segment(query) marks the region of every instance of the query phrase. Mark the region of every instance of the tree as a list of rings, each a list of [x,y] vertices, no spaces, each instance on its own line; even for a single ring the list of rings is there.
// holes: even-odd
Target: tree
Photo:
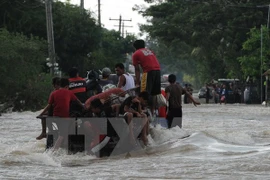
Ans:
[[[47,77],[41,74],[42,64],[45,60],[45,53],[46,46],[45,42],[33,36],[29,38],[21,34],[17,33],[10,33],[5,29],[0,29],[0,74],[1,78],[0,83],[1,88],[0,91],[0,102],[5,102],[12,101],[15,106],[16,110],[25,110],[30,109],[35,110],[39,109],[43,106],[46,99],[48,95],[48,91],[51,87],[49,81]]]
[[[267,1],[232,1],[228,0],[212,1],[208,0],[204,1],[167,0],[162,1],[156,0],[145,0],[145,2],[152,3],[148,8],[144,9],[138,6],[135,9],[144,16],[148,18],[148,24],[142,25],[141,29],[149,34],[149,36],[157,41],[158,46],[165,46],[169,52],[175,49],[184,48],[178,51],[180,55],[174,54],[171,59],[178,59],[181,63],[188,65],[184,68],[184,72],[200,78],[201,84],[214,78],[227,77],[236,78],[242,78],[241,65],[237,59],[241,54],[242,43],[247,39],[247,33],[251,27],[258,27],[266,22],[268,13],[267,8],[261,9],[257,8],[257,5],[267,3]],[[164,63],[172,63],[166,58],[159,58],[165,60]],[[188,63],[184,63],[188,58]],[[195,69],[191,73],[190,69]]]
[[[262,26],[262,34],[260,29],[253,27],[248,34],[249,38],[244,42],[242,51],[244,56],[240,56],[238,59],[241,64],[241,69],[243,72],[245,77],[249,76],[257,78],[256,77],[260,79],[261,73],[261,69],[264,73],[269,67],[269,65],[270,49],[269,51],[270,46],[269,42],[270,40],[269,35],[269,31],[266,26]],[[262,38],[263,36],[263,41],[261,42],[261,36]],[[261,43],[264,45],[261,47]],[[261,50],[262,52],[262,58],[261,55]],[[262,62],[262,67],[261,65]]]
[[[104,67],[114,68],[115,63],[123,62],[122,63],[126,61],[126,54],[129,53],[133,52],[133,48],[132,44],[135,40],[135,36],[131,35],[129,35],[124,38],[119,35],[119,32],[115,31],[114,30],[110,31],[106,29],[103,29],[102,34],[102,40],[101,42],[102,46],[93,53],[93,55],[92,60],[96,69],[100,69]]]
[[[0,74],[3,78],[0,84],[3,87],[0,91],[0,102],[11,101],[15,103],[17,109],[37,109],[42,107],[46,102],[49,91],[51,87],[50,79],[46,62],[48,48],[46,40],[47,38],[45,5],[43,0],[10,0],[1,2],[0,11],[0,28],[5,28],[1,30],[0,45],[0,67],[1,71]],[[86,10],[82,11],[80,7],[66,3],[54,1],[53,7],[54,36],[56,52],[60,70],[65,74],[73,66],[77,66],[81,74],[91,69],[96,68],[100,69],[106,66],[113,68],[115,63],[121,62],[125,62],[127,53],[133,52],[132,43],[135,38],[134,36],[120,37],[118,32],[105,29],[98,26],[91,13]],[[21,64],[18,66],[14,65]]]
[[[69,4],[65,4],[61,2],[55,2],[53,6],[53,17],[54,25],[55,45],[56,51],[58,58],[59,66],[63,72],[67,72],[73,66],[77,66],[81,72],[85,72],[88,68],[89,70],[91,64],[87,55],[88,54],[99,48],[99,44],[101,39],[101,32],[100,28],[96,24],[96,20],[91,16],[90,12],[86,11],[81,11],[80,7],[73,5]]]
[[[37,36],[38,36],[45,39],[47,38],[46,29],[46,25],[45,6],[43,1],[41,0],[7,0],[9,1],[5,1],[1,2],[0,11],[0,28],[5,28],[10,32],[17,32],[22,33],[29,37],[32,35]]]

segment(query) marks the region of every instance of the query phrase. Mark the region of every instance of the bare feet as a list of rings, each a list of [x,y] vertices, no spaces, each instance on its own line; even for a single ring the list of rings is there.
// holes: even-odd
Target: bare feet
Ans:
[[[144,138],[142,139],[145,146],[148,146],[148,142],[149,143],[147,138]]]
[[[36,136],[36,140],[40,140],[47,137],[46,134],[47,133],[41,133],[37,138]]]

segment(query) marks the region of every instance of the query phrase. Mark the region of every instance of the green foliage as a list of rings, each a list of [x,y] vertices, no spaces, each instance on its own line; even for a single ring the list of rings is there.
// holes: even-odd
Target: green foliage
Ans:
[[[15,109],[20,110],[32,109],[32,110],[40,108],[45,105],[51,88],[50,78],[48,74],[49,70],[45,60],[48,56],[46,17],[44,0],[5,0],[1,3],[0,10],[0,27],[5,29],[1,30],[0,39],[0,74],[2,77],[0,93],[0,102],[11,101],[16,100],[15,105]],[[58,63],[61,71],[65,75],[72,66],[77,66],[82,76],[88,70],[95,68],[100,69],[107,66],[113,69],[115,63],[126,61],[126,53],[133,52],[132,43],[135,38],[134,36],[120,37],[119,32],[112,31],[102,28],[97,25],[96,20],[88,10],[82,10],[78,6],[70,4],[70,0],[63,3],[59,1],[54,1],[52,6],[55,49]]]
[[[85,10],[83,12],[79,6],[71,4],[68,1],[65,3],[57,1],[53,3],[52,11],[53,15],[55,49],[57,57],[57,61],[62,72],[66,74],[71,67],[76,66],[80,69],[81,74],[86,72],[87,70],[95,68],[101,68],[105,66],[112,67],[117,62],[125,62],[125,54],[133,51],[131,43],[136,38],[133,36],[128,36],[124,38],[120,37],[119,32],[113,31],[108,31],[107,29],[101,28],[96,24],[96,20],[89,11]],[[0,18],[0,27],[6,27],[11,32],[21,32],[29,37],[32,35],[45,39],[47,39],[45,3],[39,0],[14,0],[13,4],[9,3],[9,1],[5,1],[0,8]],[[86,55],[91,54],[90,58]],[[49,72],[48,68],[44,71]],[[5,10],[10,8],[10,11]]]
[[[119,32],[113,31],[109,31],[105,29],[103,29],[102,39],[100,48],[95,51],[94,51],[92,59],[93,64],[93,68],[100,69],[104,67],[108,67],[112,69],[113,70],[115,64],[120,62],[124,63],[126,60],[126,53],[130,53],[133,52],[133,48],[132,44],[135,40],[135,36],[131,35],[128,36],[124,38],[119,36]]]
[[[43,73],[38,75],[26,85],[26,89],[22,89],[18,94],[15,103],[14,101],[14,106],[13,110],[16,111],[21,111],[30,110],[34,111],[39,110],[45,106],[47,104],[49,95],[52,90],[51,81],[51,76],[48,74]]]
[[[241,64],[241,67],[245,77],[249,76],[254,77],[260,77],[261,75],[261,70],[264,72],[269,68],[267,63],[268,59],[270,56],[270,52],[269,47],[270,49],[269,40],[270,40],[269,35],[269,30],[264,26],[262,26],[262,33],[260,29],[252,28],[248,34],[251,37],[244,42],[243,47],[243,56],[239,57],[238,59]],[[260,41],[262,37],[263,41]],[[263,46],[261,47],[261,42]],[[262,67],[261,65],[262,62]]]
[[[260,1],[256,0],[252,1],[230,1],[225,0],[213,1],[208,0],[202,1],[170,0],[158,1],[160,0],[145,0],[145,2],[152,3],[148,8],[144,9],[143,7],[137,6],[133,8],[144,16],[148,18],[148,23],[141,26],[141,30],[149,34],[149,39],[155,42],[155,50],[159,57],[161,63],[174,67],[175,62],[179,69],[182,73],[191,75],[197,77],[202,84],[213,79],[221,78],[244,78],[244,71],[248,72],[237,59],[242,55],[242,45],[248,38],[247,34],[252,27],[259,28],[261,24],[266,24],[268,16],[268,6],[258,8],[257,5],[268,4],[269,2],[265,0]],[[165,48],[167,53],[164,53],[164,46]]]
[[[91,65],[88,58],[87,59],[87,54],[94,51],[99,48],[99,43],[101,40],[101,32],[100,28],[96,24],[96,20],[91,16],[90,12],[83,11],[77,6],[69,4],[65,4],[61,2],[55,2],[53,6],[54,35],[56,51],[59,61],[60,67],[63,72],[67,72],[73,66],[77,66],[81,72],[85,72],[88,69],[93,67],[88,66]]]
[[[18,109],[23,109],[33,107],[37,108],[41,108],[41,105],[44,100],[44,95],[49,93],[44,93],[47,89],[41,86],[40,85],[40,74],[42,67],[42,63],[45,59],[45,49],[46,45],[45,42],[33,36],[29,38],[21,34],[17,33],[10,33],[5,29],[1,29],[0,32],[0,76],[2,77],[0,81],[1,90],[0,91],[0,102],[12,101],[18,106],[21,102],[26,101],[24,102],[30,106],[18,107]]]
[[[15,32],[22,33],[28,36],[32,34],[39,37],[43,38],[47,38],[46,31],[46,20],[45,7],[44,3],[40,0],[5,0],[2,2],[1,0],[0,9],[0,28],[5,28],[10,32]]]

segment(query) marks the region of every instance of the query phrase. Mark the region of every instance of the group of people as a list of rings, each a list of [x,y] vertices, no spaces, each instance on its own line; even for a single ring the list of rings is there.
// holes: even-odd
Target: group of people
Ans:
[[[213,99],[215,103],[219,103],[218,102],[221,104],[223,103],[225,104],[227,103],[228,93],[228,91],[225,84],[224,83],[221,87],[218,85],[214,84],[210,84],[206,83],[205,88],[205,94],[206,104],[208,104],[210,99],[214,98]]]
[[[234,103],[241,103],[241,90],[237,87],[233,87],[235,86],[231,83],[227,83],[229,84],[227,86],[226,83],[221,84],[216,84],[212,83],[211,85],[210,83],[205,85],[206,93],[206,101],[207,105],[209,103],[209,99],[212,99],[213,97],[214,103],[218,103],[222,104],[223,103],[225,104],[229,102]]]
[[[103,68],[101,72],[101,77],[99,77],[99,73],[94,70],[89,71],[87,75],[86,85],[87,91],[92,91],[88,93],[88,96],[92,96],[96,94],[98,94],[112,88],[121,88],[125,90],[131,89],[135,87],[135,84],[134,79],[132,75],[125,71],[125,67],[123,63],[117,63],[115,66],[115,70],[116,74],[114,75],[111,74],[111,69],[107,67]]]
[[[135,143],[136,138],[133,133],[133,126],[132,126],[134,117],[141,118],[143,127],[140,137],[145,146],[148,142],[147,136],[149,133],[149,119],[150,115],[146,109],[150,109],[150,113],[154,113],[158,106],[157,98],[156,97],[161,94],[160,69],[160,65],[154,53],[145,47],[145,42],[142,40],[136,40],[133,44],[135,51],[132,57],[133,64],[135,68],[135,80],[129,73],[125,72],[125,66],[121,63],[117,63],[115,66],[115,70],[118,77],[118,82],[116,87],[124,90],[125,91],[136,87],[140,89],[139,93],[133,95],[128,97],[120,104],[108,104],[100,99],[97,98],[91,101],[90,108],[86,108],[84,104],[89,97],[87,95],[88,87],[85,79],[79,76],[78,69],[72,67],[69,73],[69,79],[65,78],[53,78],[52,85],[53,83],[54,90],[50,95],[48,104],[40,114],[38,117],[43,117],[46,113],[48,116],[59,117],[56,123],[59,128],[59,135],[57,140],[54,145],[54,150],[58,149],[67,139],[68,130],[70,125],[66,118],[72,116],[71,112],[74,113],[85,111],[91,116],[98,117],[117,117],[122,115],[129,125],[130,131],[129,135],[131,143]],[[195,101],[191,95],[186,90],[176,83],[176,76],[171,74],[168,79],[170,85],[165,90],[165,95],[166,99],[169,103],[167,116],[166,117],[168,121],[168,127],[171,128],[174,117],[182,117],[181,94],[187,94],[195,106],[201,103]],[[89,120],[82,123],[89,142],[89,150],[102,141],[98,135],[99,128]],[[42,118],[42,133],[35,139],[39,140],[46,137],[46,125],[50,131],[51,125],[47,124],[45,118]],[[111,83],[107,76],[111,73],[109,69],[103,69],[103,77],[101,81],[104,85]],[[140,69],[142,69],[142,77]]]

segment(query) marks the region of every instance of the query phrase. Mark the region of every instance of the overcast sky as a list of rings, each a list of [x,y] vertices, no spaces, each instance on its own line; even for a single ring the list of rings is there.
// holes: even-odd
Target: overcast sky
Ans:
[[[108,20],[111,19],[119,19],[120,14],[123,18],[121,19],[131,20],[129,19],[133,20],[131,22],[127,21],[124,22],[125,26],[134,26],[132,27],[126,27],[124,31],[126,31],[129,33],[133,33],[138,36],[139,31],[139,27],[138,25],[139,23],[143,23],[143,25],[146,21],[144,18],[135,11],[132,10],[132,7],[136,4],[147,4],[142,0],[100,0],[101,4],[101,22],[104,26],[105,28],[118,30],[119,21]],[[98,0],[84,0],[84,5],[85,9],[89,10],[94,13],[95,16],[98,17]],[[80,4],[80,0],[71,0],[71,3],[79,5]],[[64,1],[66,0],[62,0],[60,1]]]

